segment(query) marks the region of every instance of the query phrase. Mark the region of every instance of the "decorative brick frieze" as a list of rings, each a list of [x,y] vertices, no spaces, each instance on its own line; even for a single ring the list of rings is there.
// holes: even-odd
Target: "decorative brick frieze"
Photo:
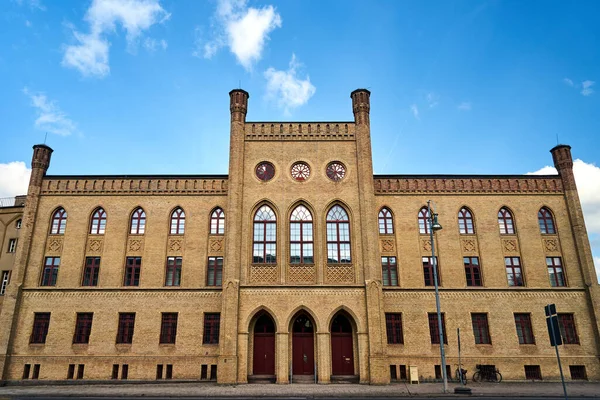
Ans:
[[[144,247],[144,237],[142,236],[131,236],[128,238],[127,247],[127,254],[130,255],[142,255]]]
[[[295,140],[321,140],[325,141],[334,140],[347,140],[351,141],[355,140],[355,127],[354,122],[342,122],[338,123],[334,122],[312,123],[282,123],[260,122],[245,123],[245,137],[247,141],[276,140],[280,141]]]
[[[250,279],[250,283],[255,284],[270,284],[279,283],[279,269],[277,265],[251,265],[249,273]]]
[[[340,284],[354,283],[355,279],[355,273],[353,265],[328,265],[326,268],[326,277],[327,283]]]
[[[49,255],[59,255],[62,253],[63,247],[63,239],[62,235],[58,235],[56,236],[50,235],[48,238],[47,242],[46,253]]]
[[[224,237],[221,235],[210,235],[209,238],[208,250],[209,254],[219,255],[223,255],[224,251]]]
[[[544,238],[542,240],[544,252],[547,254],[554,255],[559,255],[561,251],[560,250],[560,244],[559,240],[557,236],[552,237]]]
[[[170,236],[168,239],[167,250],[170,256],[171,255],[182,255],[184,251],[185,244],[184,239],[182,236]]]
[[[104,239],[102,236],[95,235],[93,236],[88,236],[86,247],[86,254],[94,255],[98,255],[102,254],[103,249]]]
[[[380,246],[381,252],[386,254],[395,253],[395,242],[394,238],[380,238]]]
[[[315,265],[289,265],[287,273],[288,283],[301,284],[316,284],[316,269]]]

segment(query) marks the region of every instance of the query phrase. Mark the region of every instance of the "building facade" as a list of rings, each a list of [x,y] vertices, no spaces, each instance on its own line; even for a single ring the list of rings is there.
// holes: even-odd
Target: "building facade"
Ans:
[[[555,302],[565,344],[560,349],[567,378],[600,380],[600,292],[573,174],[570,146],[560,145],[551,150],[559,176],[374,175],[372,166],[369,91],[360,89],[351,93],[354,120],[341,122],[246,122],[249,93],[242,90],[230,91],[230,154],[228,175],[118,176],[57,176],[47,174],[53,150],[43,144],[34,146],[32,172],[12,276],[0,316],[0,366],[5,382],[25,379],[148,380],[161,379],[206,380],[233,383],[268,380],[280,383],[303,381],[326,383],[342,379],[379,385],[406,378],[409,367],[416,367],[421,379],[434,379],[441,374],[432,263],[437,262],[447,362],[452,376],[458,362],[457,328],[461,328],[462,362],[473,373],[476,365],[496,366],[506,379],[558,379],[558,366],[546,330],[544,305]],[[434,235],[435,259],[432,255],[427,200],[432,200],[443,228]]]
[[[0,293],[0,310],[1,310],[4,297],[7,287],[10,282],[13,267],[22,223],[22,217],[26,196],[19,196],[8,198],[0,198]]]

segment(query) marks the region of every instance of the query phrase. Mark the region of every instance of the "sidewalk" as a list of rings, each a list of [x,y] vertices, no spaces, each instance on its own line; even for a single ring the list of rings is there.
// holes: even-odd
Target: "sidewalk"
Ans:
[[[241,397],[297,397],[301,398],[320,397],[424,397],[441,395],[442,387],[441,383],[425,383],[417,385],[410,385],[401,383],[382,386],[376,386],[353,384],[331,384],[327,385],[301,384],[284,385],[268,384],[218,385],[214,383],[176,382],[164,383],[91,384],[53,385],[11,386],[0,387],[0,397],[27,396],[72,396],[95,397],[121,396],[132,397],[140,396],[149,397],[193,397],[216,398]],[[559,397],[563,396],[562,384],[554,382],[525,382],[521,383],[476,383],[467,385],[472,389],[473,396],[522,396]],[[600,398],[600,383],[581,382],[581,383],[567,383],[568,396],[595,397]],[[456,397],[453,393],[457,384],[449,384],[449,397]]]

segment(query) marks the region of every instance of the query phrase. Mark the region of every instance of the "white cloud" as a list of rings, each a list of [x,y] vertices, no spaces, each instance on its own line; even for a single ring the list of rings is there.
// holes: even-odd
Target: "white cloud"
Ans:
[[[594,93],[594,91],[591,87],[596,84],[595,83],[594,81],[587,80],[582,82],[582,87],[581,94],[585,96],[588,96]]]
[[[573,87],[574,86],[574,82],[570,79],[569,78],[565,78],[564,77],[563,82],[569,86]]]
[[[202,55],[209,60],[221,47],[228,46],[230,51],[234,54],[238,62],[247,70],[251,70],[254,63],[261,59],[265,43],[269,38],[269,33],[282,25],[281,17],[271,5],[260,8],[247,7],[246,0],[219,0],[214,17],[212,39],[203,44],[201,40],[194,41],[196,48],[192,54],[196,56]]]
[[[577,158],[573,164],[573,170],[583,211],[585,217],[586,227],[590,237],[600,237],[600,167],[585,162]],[[592,250],[595,255],[594,259],[597,273],[600,278],[600,243],[596,246],[593,240],[592,245]],[[553,167],[548,166],[529,174],[540,174],[544,175],[551,174],[557,174],[557,170]]]
[[[32,23],[28,20],[25,21],[25,26],[27,27],[31,27],[32,25]]]
[[[14,162],[10,162],[6,164],[0,162],[0,198],[9,197],[14,197],[14,196],[27,194],[27,189],[31,171],[31,169],[27,168],[25,163],[21,161],[16,161]]]
[[[147,51],[152,52],[156,51],[159,47],[163,50],[166,50],[168,46],[168,43],[163,39],[159,41],[155,39],[151,38],[146,38],[143,43],[144,47]]]
[[[416,104],[412,104],[410,107],[410,109],[414,117],[418,120],[421,118],[419,116],[419,112],[418,108]]]
[[[431,92],[426,95],[426,99],[428,104],[430,108],[433,108],[439,104],[439,101],[440,97],[438,94]]]
[[[37,117],[34,124],[36,128],[42,131],[57,134],[63,136],[67,136],[77,132],[76,124],[56,105],[56,103],[48,99],[46,95],[42,93],[32,93],[29,89],[25,87],[22,92],[30,97],[32,106],[37,109]]]
[[[19,6],[26,5],[31,9],[34,10],[38,10],[45,11],[46,7],[42,4],[41,0],[16,0],[16,2]]]
[[[106,37],[109,33],[114,33],[118,24],[126,31],[127,47],[130,52],[134,53],[141,36],[155,24],[164,22],[170,18],[170,14],[165,11],[160,4],[160,0],[93,0],[84,18],[89,26],[89,35],[73,30],[73,34],[78,44],[66,46],[62,66],[78,69],[83,76],[92,76],[101,78],[109,74],[110,70],[109,63],[109,53],[110,43]],[[155,42],[165,48],[166,41]]]
[[[292,109],[300,106],[304,104],[313,96],[316,91],[315,86],[311,84],[308,74],[304,80],[297,76],[297,71],[302,65],[296,61],[296,55],[292,54],[288,70],[284,71],[275,70],[272,66],[263,73],[267,81],[266,96],[269,98],[277,99],[278,106],[283,109],[287,114]]]
[[[472,107],[472,106],[471,102],[463,102],[459,104],[457,108],[462,111],[470,111]]]

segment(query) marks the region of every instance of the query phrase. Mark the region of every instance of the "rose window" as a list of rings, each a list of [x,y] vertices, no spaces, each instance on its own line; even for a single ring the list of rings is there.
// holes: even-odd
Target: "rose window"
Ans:
[[[345,175],[346,171],[345,167],[342,163],[338,162],[331,162],[327,167],[326,172],[327,176],[332,180],[337,182],[343,179]]]
[[[310,168],[307,163],[302,162],[298,162],[293,165],[291,169],[291,174],[293,178],[297,181],[304,181],[308,179],[310,175]]]
[[[259,164],[256,168],[256,177],[262,181],[268,181],[272,179],[275,173],[275,169],[273,165],[272,164],[267,162],[264,162]]]

